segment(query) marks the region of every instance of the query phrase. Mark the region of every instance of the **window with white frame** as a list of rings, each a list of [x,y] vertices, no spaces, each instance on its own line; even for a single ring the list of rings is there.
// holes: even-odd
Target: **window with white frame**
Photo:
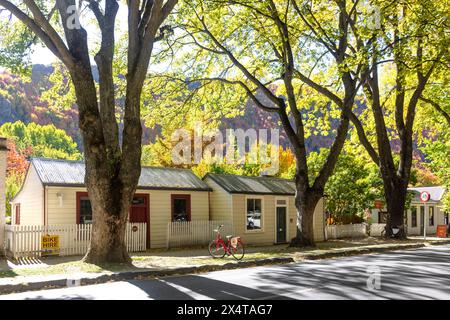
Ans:
[[[249,230],[261,230],[262,228],[262,214],[263,216],[262,207],[262,199],[254,198],[248,198],[247,200],[246,219],[247,223],[246,224],[246,229]]]

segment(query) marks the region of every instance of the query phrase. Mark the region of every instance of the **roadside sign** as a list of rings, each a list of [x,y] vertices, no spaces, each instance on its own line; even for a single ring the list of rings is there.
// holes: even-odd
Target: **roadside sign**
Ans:
[[[59,235],[50,235],[46,234],[48,235],[43,235],[41,239],[41,249],[42,255],[59,255],[60,251],[60,242]]]
[[[438,225],[437,228],[437,237],[442,238],[446,238],[447,236],[447,226],[445,225]]]
[[[421,202],[425,202],[424,203],[429,201],[430,199],[430,194],[428,192],[424,191],[420,193],[420,198]]]
[[[374,203],[374,207],[377,209],[382,209],[383,207],[383,201],[379,200],[375,200]]]

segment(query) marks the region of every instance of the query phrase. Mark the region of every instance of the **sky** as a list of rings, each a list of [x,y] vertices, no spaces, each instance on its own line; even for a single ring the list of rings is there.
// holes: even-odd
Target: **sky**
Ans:
[[[34,46],[33,50],[34,50],[30,57],[33,64],[40,64],[49,65],[57,61],[57,59],[52,52],[41,44]],[[116,39],[127,30],[127,5],[122,2],[120,2],[119,12],[118,13],[116,22],[117,28],[117,34]],[[89,23],[88,19],[90,19],[93,17],[86,17],[82,12],[81,24],[87,31],[90,43],[93,41],[100,40],[94,38],[99,36],[99,31],[97,26],[93,22]]]

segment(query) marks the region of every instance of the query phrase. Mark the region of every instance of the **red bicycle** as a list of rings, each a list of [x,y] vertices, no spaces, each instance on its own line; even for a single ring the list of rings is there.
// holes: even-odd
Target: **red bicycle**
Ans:
[[[216,239],[212,240],[209,245],[209,251],[210,255],[214,258],[222,258],[226,255],[232,255],[236,260],[240,260],[244,257],[245,251],[244,245],[240,237],[226,236],[227,240],[226,242],[223,240],[220,231],[223,227],[223,225],[219,225],[218,229],[213,230],[216,232]]]

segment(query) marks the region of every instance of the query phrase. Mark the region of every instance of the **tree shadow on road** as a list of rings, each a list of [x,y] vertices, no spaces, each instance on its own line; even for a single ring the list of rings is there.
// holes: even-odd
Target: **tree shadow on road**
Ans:
[[[420,250],[385,253],[381,255],[369,255],[356,257],[325,260],[275,267],[265,278],[266,282],[257,289],[276,292],[280,289],[280,282],[288,286],[282,290],[288,295],[297,299],[307,299],[313,297],[325,299],[448,299],[450,295],[450,272],[450,253],[449,249],[431,252],[429,248]],[[374,266],[378,267],[381,287],[379,289],[368,286],[368,280],[372,273]],[[307,289],[315,291],[313,295]],[[258,272],[253,277],[258,278]]]
[[[291,298],[278,294],[274,294],[270,292],[255,289],[240,285],[196,275],[187,275],[189,276],[169,277],[155,281],[140,281],[134,280],[129,282],[147,293],[149,297],[153,299],[174,300],[182,299],[185,300],[201,299],[226,300],[254,300],[269,299],[274,300],[278,299],[285,300],[290,300]],[[167,291],[167,287],[173,288]],[[176,290],[171,292],[174,288]]]
[[[27,300],[92,300],[97,299],[114,298],[113,290],[117,290],[118,294],[116,298],[123,299],[123,291],[121,294],[120,289],[126,287],[130,294],[124,299],[143,299],[166,300],[245,300],[277,299],[288,300],[291,299],[280,295],[230,283],[195,275],[187,275],[189,276],[167,277],[162,279],[140,280],[133,280],[122,282],[121,286],[114,288],[115,284],[105,284],[97,285],[96,290],[101,286],[105,287],[100,291],[100,297],[88,287],[90,286],[74,288],[78,292],[68,293],[64,293],[57,297],[57,292],[48,291],[46,295],[41,293],[34,296],[24,298]],[[83,291],[88,293],[84,294]]]

